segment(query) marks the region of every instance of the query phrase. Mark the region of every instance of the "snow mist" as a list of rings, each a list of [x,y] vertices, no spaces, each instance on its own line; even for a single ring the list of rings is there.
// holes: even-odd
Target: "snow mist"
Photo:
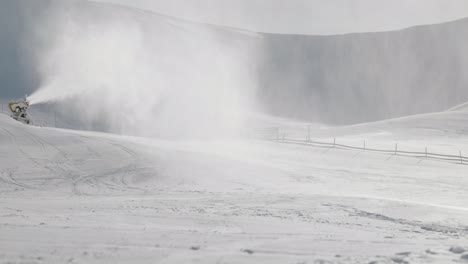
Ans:
[[[41,77],[42,86],[28,98],[32,104],[57,103],[64,118],[77,118],[83,124],[97,124],[106,131],[130,135],[175,138],[214,138],[237,137],[241,134],[249,114],[253,107],[256,84],[255,64],[259,37],[254,34],[221,30],[215,27],[189,23],[151,13],[109,5],[84,2],[53,2],[47,15],[39,24],[38,32],[43,32],[41,45],[47,48],[37,50],[38,71]]]

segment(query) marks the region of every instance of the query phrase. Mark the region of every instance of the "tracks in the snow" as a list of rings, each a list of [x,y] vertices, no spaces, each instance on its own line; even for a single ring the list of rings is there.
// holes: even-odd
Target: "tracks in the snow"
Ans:
[[[52,130],[48,131],[30,130],[30,127],[21,127],[16,124],[12,125],[1,123],[0,130],[10,141],[13,148],[8,148],[8,152],[4,152],[4,161],[8,160],[13,162],[5,162],[0,173],[0,180],[7,185],[14,186],[27,190],[59,190],[66,193],[68,188],[75,195],[90,195],[114,192],[124,193],[129,191],[143,193],[146,189],[131,185],[135,181],[142,181],[148,174],[156,174],[156,169],[140,163],[142,159],[142,155],[129,146],[107,139],[92,137],[75,133],[65,133],[58,135]],[[53,181],[47,181],[47,175],[53,175]],[[74,141],[77,144],[69,144]],[[33,182],[41,184],[30,184]]]

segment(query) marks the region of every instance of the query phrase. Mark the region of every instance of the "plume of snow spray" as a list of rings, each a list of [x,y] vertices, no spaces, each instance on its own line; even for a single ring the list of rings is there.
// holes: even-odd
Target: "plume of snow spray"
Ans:
[[[70,4],[53,6],[55,16],[49,19],[49,24],[60,25],[47,37],[53,39],[50,46],[39,57],[39,71],[42,78],[42,86],[28,98],[31,105],[52,102],[60,103],[61,110],[71,116],[78,116],[85,123],[101,122],[106,124],[106,130],[118,133],[146,136],[193,137],[233,136],[238,135],[251,108],[253,95],[256,85],[254,71],[257,37],[253,34],[234,32],[225,33],[212,27],[188,24],[168,18],[116,7],[94,4]]]

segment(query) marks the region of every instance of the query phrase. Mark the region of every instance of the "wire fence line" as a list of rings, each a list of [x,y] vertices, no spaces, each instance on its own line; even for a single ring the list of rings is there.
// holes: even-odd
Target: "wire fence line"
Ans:
[[[312,147],[318,147],[332,149],[343,149],[364,151],[399,156],[409,157],[423,159],[429,159],[455,163],[464,165],[468,165],[468,157],[462,155],[462,151],[459,150],[456,155],[444,154],[432,152],[429,152],[426,146],[424,151],[407,151],[399,149],[400,145],[396,143],[394,149],[388,149],[370,148],[366,146],[367,141],[364,140],[361,146],[342,144],[344,143],[337,143],[337,137],[333,138],[333,142],[331,142],[312,140],[310,133],[310,129],[307,133],[307,137],[304,139],[296,139],[288,138],[286,133],[281,133],[279,128],[268,128],[260,131],[260,135],[265,139],[275,142],[281,143],[301,145]]]
[[[422,159],[430,159],[443,161],[465,165],[468,165],[468,157],[462,155],[462,151],[458,151],[458,155],[452,155],[429,152],[427,147],[425,147],[425,151],[421,152],[415,151],[405,151],[400,149],[397,142],[394,149],[386,149],[370,148],[366,146],[366,141],[364,140],[362,146],[356,146],[337,143],[337,139],[333,137],[333,142],[329,142],[312,140],[310,126],[307,130],[306,136],[304,140],[288,138],[286,133],[281,131],[280,127],[270,127],[257,130],[255,134],[261,138],[276,142],[283,143],[302,145],[313,147],[315,147],[357,150],[400,156],[410,157]],[[33,119],[34,125],[39,126],[46,126],[57,127],[57,116],[55,112],[51,115],[50,111],[44,119]],[[9,114],[8,104],[0,103],[1,114]]]

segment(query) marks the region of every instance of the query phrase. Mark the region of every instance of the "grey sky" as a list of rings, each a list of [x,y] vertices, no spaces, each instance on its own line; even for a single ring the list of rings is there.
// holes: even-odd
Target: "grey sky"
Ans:
[[[354,32],[369,32],[394,30],[417,25],[438,23],[450,21],[468,16],[468,0],[462,0],[94,0],[98,2],[111,2],[153,11],[194,21],[223,25],[255,31],[277,33],[317,34],[321,35],[338,34]]]
[[[16,2],[1,0],[0,13],[0,103],[12,97],[24,94],[27,89],[28,82],[24,77],[24,66],[20,57],[21,54],[18,48],[20,45],[20,35],[23,29],[23,20],[21,19],[19,7]]]
[[[24,41],[24,37],[31,34],[31,26],[36,17],[42,12],[49,2],[49,0],[0,0],[0,102],[10,99],[22,97],[37,88],[38,82],[34,66],[30,61],[30,56],[34,46]]]

